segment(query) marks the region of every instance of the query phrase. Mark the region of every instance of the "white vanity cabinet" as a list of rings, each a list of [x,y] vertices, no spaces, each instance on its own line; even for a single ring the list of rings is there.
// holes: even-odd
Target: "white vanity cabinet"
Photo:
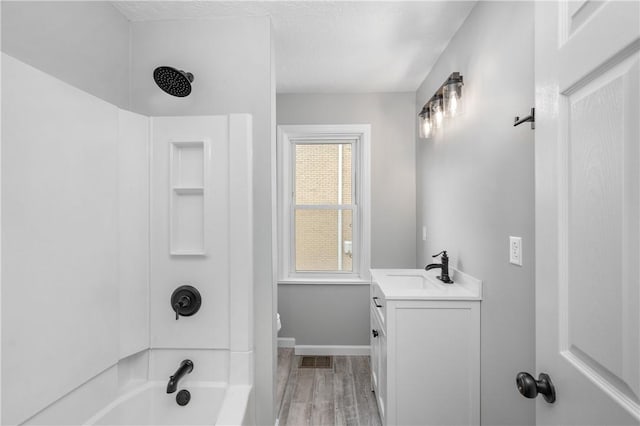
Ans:
[[[434,274],[420,270],[372,270],[371,301],[371,350],[372,388],[375,392],[382,423],[388,425],[480,425],[480,316],[481,282],[459,272],[453,274],[454,284],[450,285],[437,282]]]

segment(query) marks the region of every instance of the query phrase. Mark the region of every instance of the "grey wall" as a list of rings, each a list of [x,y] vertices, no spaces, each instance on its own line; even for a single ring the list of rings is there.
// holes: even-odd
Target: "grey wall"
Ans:
[[[197,20],[173,20],[132,23],[132,103],[134,111],[153,116],[174,115],[201,115],[239,113],[250,113],[253,117],[253,158],[254,304],[256,419],[257,424],[272,424],[275,420],[273,394],[275,352],[273,303],[274,291],[272,254],[272,196],[273,186],[272,165],[275,149],[272,104],[275,93],[275,84],[272,67],[273,56],[272,51],[271,23],[269,17],[246,17]],[[186,98],[179,99],[161,92],[156,86],[152,77],[153,69],[159,65],[169,65],[192,72],[195,77],[192,94]]]
[[[373,268],[398,268],[415,266],[415,152],[414,93],[378,93],[374,94],[283,94],[277,96],[277,124],[371,124],[372,132],[371,140],[372,162],[371,167],[372,209],[371,264]],[[284,325],[278,336],[285,337],[296,337],[296,344],[313,345],[368,345],[369,310],[368,287],[361,285],[305,285],[279,284],[278,289],[278,309]]]
[[[518,371],[534,371],[534,134],[529,125],[512,126],[514,115],[526,115],[534,104],[533,55],[533,4],[529,2],[479,2],[446,49],[417,92],[415,114],[452,71],[460,71],[465,78],[464,95],[466,114],[446,124],[443,132],[431,140],[417,140],[417,228],[426,227],[427,239],[417,243],[417,262],[420,266],[430,261],[430,254],[447,248],[453,265],[484,281],[484,297],[481,307],[481,420],[484,425],[535,424],[535,404],[519,396],[513,383]],[[523,240],[523,267],[508,263],[508,236],[521,236]]]
[[[83,1],[69,2],[47,1],[33,2],[1,1],[0,6],[2,10],[2,51],[28,64],[121,108],[129,108],[129,22],[111,3],[102,1]]]

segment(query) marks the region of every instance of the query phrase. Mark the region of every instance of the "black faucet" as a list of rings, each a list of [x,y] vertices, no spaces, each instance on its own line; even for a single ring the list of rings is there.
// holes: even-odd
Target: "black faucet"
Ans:
[[[440,268],[442,271],[441,275],[436,278],[440,279],[443,282],[449,284],[454,282],[450,279],[448,267],[449,258],[446,250],[432,256],[434,258],[442,254],[442,264],[430,264],[425,267],[425,270],[429,271],[428,270],[436,268]]]
[[[168,383],[166,392],[169,394],[176,392],[178,384],[181,378],[187,374],[191,373],[194,365],[192,361],[187,359],[182,361],[178,369],[170,378]]]

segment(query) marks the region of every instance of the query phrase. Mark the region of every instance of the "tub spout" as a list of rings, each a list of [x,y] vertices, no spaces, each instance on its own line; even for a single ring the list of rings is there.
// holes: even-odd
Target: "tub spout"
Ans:
[[[168,394],[176,392],[179,381],[187,374],[191,373],[194,365],[192,361],[187,359],[182,361],[177,371],[171,376],[167,385],[167,389],[166,391]]]

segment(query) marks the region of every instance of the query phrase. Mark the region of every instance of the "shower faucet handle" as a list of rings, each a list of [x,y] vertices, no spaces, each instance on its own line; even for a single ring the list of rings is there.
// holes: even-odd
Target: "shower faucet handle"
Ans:
[[[179,300],[179,301],[174,304],[173,307],[176,314],[176,320],[179,320],[180,310],[189,306],[191,301],[192,300],[188,297],[190,296],[182,295]]]
[[[183,285],[175,290],[171,296],[171,306],[176,316],[176,320],[178,320],[180,316],[190,316],[195,314],[199,309],[201,305],[201,295],[197,289],[189,285]]]
[[[180,306],[179,303],[177,303],[173,306],[175,313],[175,319],[176,321],[179,320],[179,310]]]

